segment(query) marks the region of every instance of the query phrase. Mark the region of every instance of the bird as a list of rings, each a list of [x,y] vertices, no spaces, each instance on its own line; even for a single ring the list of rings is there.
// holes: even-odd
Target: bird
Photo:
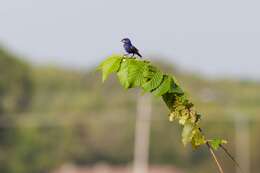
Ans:
[[[124,43],[123,46],[124,48],[127,53],[126,55],[132,54],[132,58],[135,54],[138,55],[141,59],[142,57],[142,55],[140,54],[138,49],[134,46],[132,44],[129,38],[125,38],[120,41]]]

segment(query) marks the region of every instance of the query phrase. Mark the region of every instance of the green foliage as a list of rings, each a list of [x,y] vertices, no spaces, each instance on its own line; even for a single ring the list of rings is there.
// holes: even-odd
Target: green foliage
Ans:
[[[118,73],[117,74],[119,80],[122,86],[127,89],[128,87],[129,89],[130,85],[128,78],[129,75],[127,74],[129,74],[128,69],[128,61],[123,61],[121,64],[121,66]]]
[[[163,80],[163,82],[151,93],[154,94],[156,96],[161,96],[166,93],[170,91],[172,82],[172,78],[171,78],[168,76],[164,75]]]
[[[158,87],[161,83],[163,79],[163,74],[159,71],[155,72],[154,74],[149,81],[142,85],[143,89],[147,92],[149,92],[153,90]]]
[[[210,145],[214,150],[218,150],[220,147],[222,145],[227,143],[227,141],[222,139],[214,139],[212,140],[208,140],[208,141]]]
[[[130,59],[128,62],[128,67],[127,65],[128,71],[128,80],[131,88],[132,87],[141,87],[146,81],[149,74],[149,69],[147,64],[144,64],[134,60],[135,59]]]
[[[142,63],[141,61],[137,61],[133,59],[127,59],[118,58],[121,63],[121,67],[118,70],[117,75],[121,84],[127,89],[129,88],[138,87],[142,87],[146,82],[152,74],[153,72],[150,67],[147,63]],[[113,66],[113,64],[110,65]]]
[[[30,69],[28,65],[15,57],[6,51],[2,49],[0,49],[0,114],[9,113],[13,113],[17,112],[22,111],[27,108],[30,102],[30,100],[32,92],[32,82],[30,74]]]
[[[183,126],[182,137],[182,141],[184,145],[191,143],[194,149],[206,143],[208,141],[202,133],[199,126],[199,121],[201,116],[194,108],[194,106],[180,87],[175,78],[167,74],[162,73],[159,69],[151,65],[149,61],[144,61],[133,58],[128,58],[120,56],[111,56],[101,64],[99,69],[102,71],[103,77],[103,81],[107,78],[109,74],[113,72],[117,74],[119,80],[122,86],[127,89],[131,88],[136,87],[142,88],[145,92],[151,92],[153,95],[162,97],[164,101],[170,110],[169,119],[171,120],[169,121],[178,120],[179,124]],[[218,148],[220,144],[225,144],[224,140],[212,140],[210,143],[213,148],[216,149]]]
[[[0,130],[0,172],[9,172],[9,168],[11,168],[10,163],[13,163],[8,159],[12,158],[12,154],[13,154],[11,149],[15,148],[15,144],[16,134],[19,132],[12,126],[15,126],[15,119],[12,114],[23,112],[30,106],[33,86],[32,79],[30,73],[30,67],[25,63],[14,56],[5,50],[0,48],[0,117],[1,121]],[[10,126],[12,128],[5,128]]]
[[[117,72],[120,66],[121,61],[120,57],[116,56],[112,56],[109,58],[101,64],[99,68],[102,70],[102,76],[103,76],[102,80],[105,81],[109,74],[114,73],[112,72]]]

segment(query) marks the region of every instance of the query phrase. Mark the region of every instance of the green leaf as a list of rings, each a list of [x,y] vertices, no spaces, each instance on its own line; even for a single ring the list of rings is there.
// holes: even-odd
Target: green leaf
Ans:
[[[172,93],[180,94],[184,94],[183,90],[173,81],[175,80],[172,80],[171,85],[169,92]]]
[[[148,71],[145,71],[144,76],[148,79],[150,80],[154,75],[156,73],[160,71],[155,67],[149,64],[150,63],[145,61],[146,64],[147,62],[147,65]]]
[[[142,61],[138,61],[133,59],[129,59],[128,68],[128,81],[131,87],[137,87],[142,86],[142,84],[146,82],[147,78],[145,76],[148,72],[149,71],[148,66],[148,64]]]
[[[161,83],[163,79],[163,75],[162,72],[158,71],[154,73],[154,74],[149,81],[144,84],[143,84],[142,88],[143,86],[144,91],[149,92],[154,89],[158,87]]]
[[[118,72],[117,73],[117,74],[119,81],[123,87],[127,89],[128,87],[129,89],[130,84],[128,80],[128,61],[125,59],[123,59],[121,63],[121,66]]]
[[[118,72],[117,74],[120,82],[124,87],[125,88],[139,87],[143,85],[142,84],[146,82],[149,76],[150,74],[151,76],[151,72],[149,72],[149,66],[147,62],[139,61],[138,61],[134,59],[123,59],[122,64],[121,62],[121,67]]]
[[[173,120],[178,119],[179,124],[183,125],[182,137],[182,141],[184,145],[191,143],[194,149],[208,142],[213,149],[217,150],[221,145],[226,143],[227,141],[219,139],[210,140],[206,140],[204,135],[201,132],[199,128],[199,121],[201,116],[193,107],[193,103],[189,101],[188,97],[183,91],[173,76],[166,75],[161,72],[155,67],[151,65],[149,61],[144,61],[137,59],[129,58],[125,58],[121,56],[112,56],[103,62],[99,67],[102,72],[103,77],[102,78],[104,82],[110,73],[117,72],[118,79],[123,87],[127,89],[134,87],[142,87],[144,91],[149,92],[156,96],[162,96],[163,100],[167,105],[170,110],[169,120]]]
[[[161,96],[169,91],[171,86],[172,78],[168,76],[164,75],[163,81],[159,87],[155,90],[152,92],[155,96]]]
[[[112,56],[110,57],[103,62],[102,63],[98,68],[99,69],[102,71],[102,81],[104,82],[111,73],[116,72],[119,70],[121,61],[122,61],[122,57],[120,56]]]
[[[190,142],[191,142],[193,135],[192,130],[193,132],[194,126],[192,123],[188,122],[186,123],[185,123],[183,128],[182,135],[182,141],[184,145],[186,145]]]
[[[212,139],[214,140],[210,140],[208,141],[210,145],[214,150],[218,150],[220,146],[220,145],[228,143],[226,142],[228,141],[221,139]]]

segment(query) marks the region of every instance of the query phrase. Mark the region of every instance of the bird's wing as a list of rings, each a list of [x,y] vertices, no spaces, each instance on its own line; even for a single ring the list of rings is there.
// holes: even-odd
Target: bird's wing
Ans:
[[[139,52],[139,51],[136,47],[132,46],[131,48],[131,52],[138,55],[139,57],[143,57],[142,56]]]
[[[131,46],[131,49],[133,53],[139,52],[139,51],[135,46]]]

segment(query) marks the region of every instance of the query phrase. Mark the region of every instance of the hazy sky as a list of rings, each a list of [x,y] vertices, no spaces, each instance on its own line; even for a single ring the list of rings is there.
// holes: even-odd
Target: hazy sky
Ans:
[[[186,69],[208,75],[217,76],[221,75],[260,78],[260,2],[247,0],[220,0],[216,1],[204,0],[137,0],[16,0],[0,0],[0,42],[17,53],[36,63],[53,63],[67,66],[87,68],[96,65],[108,55],[115,53],[124,53],[120,41],[124,37],[130,37],[143,55],[160,55],[169,62],[173,62]]]

